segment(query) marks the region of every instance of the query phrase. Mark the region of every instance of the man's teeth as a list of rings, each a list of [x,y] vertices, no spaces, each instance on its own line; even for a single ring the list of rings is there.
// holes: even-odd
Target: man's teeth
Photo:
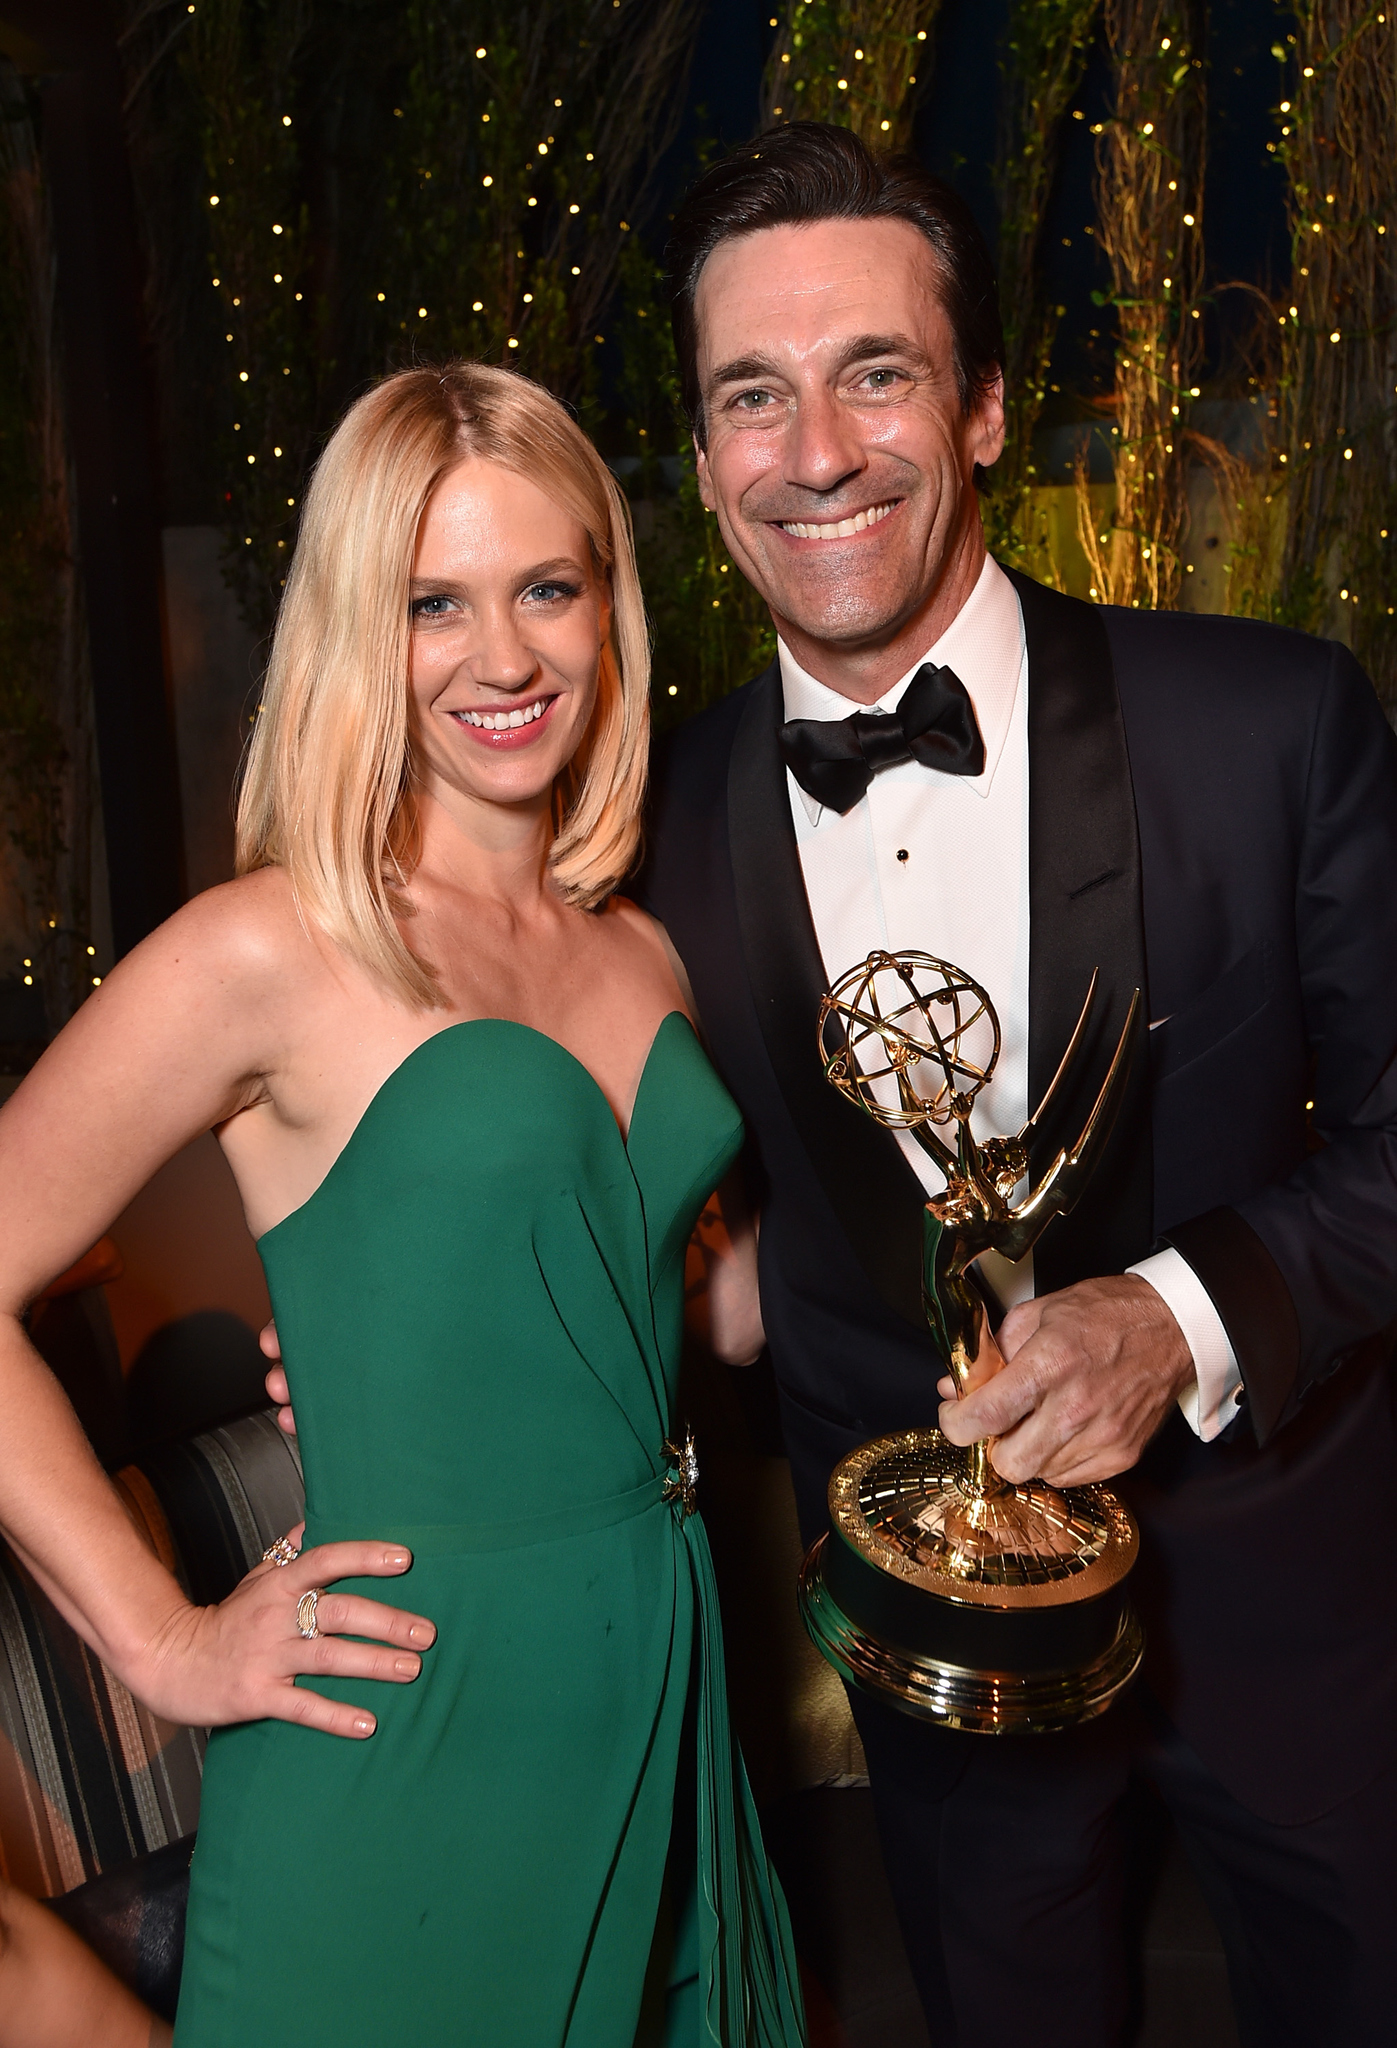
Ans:
[[[467,711],[460,714],[465,721],[483,729],[499,731],[519,727],[534,721],[542,715],[550,700],[539,699],[522,709],[502,710],[494,713]]]
[[[879,522],[893,510],[896,500],[859,513],[847,519],[832,523],[818,524],[795,522],[780,522],[783,530],[795,537],[822,540],[853,535]]]

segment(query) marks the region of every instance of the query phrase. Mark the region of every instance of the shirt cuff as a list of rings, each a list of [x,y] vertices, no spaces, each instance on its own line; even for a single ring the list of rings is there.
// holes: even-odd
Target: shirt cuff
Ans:
[[[1237,1359],[1220,1316],[1201,1280],[1179,1252],[1170,1246],[1127,1269],[1151,1285],[1172,1312],[1192,1353],[1195,1381],[1178,1395],[1178,1405],[1191,1429],[1203,1442],[1211,1442],[1234,1420],[1241,1402],[1242,1381]]]

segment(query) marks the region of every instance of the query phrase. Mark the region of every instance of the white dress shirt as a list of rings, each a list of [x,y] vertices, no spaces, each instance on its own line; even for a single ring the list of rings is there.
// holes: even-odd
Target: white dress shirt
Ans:
[[[1027,1119],[1029,993],[1028,658],[1019,599],[1005,574],[988,556],[974,590],[946,632],[879,701],[860,708],[803,671],[783,642],[778,646],[786,718],[842,720],[855,709],[893,712],[923,660],[951,668],[968,691],[985,745],[985,766],[978,777],[951,777],[911,760],[877,773],[864,796],[844,815],[823,807],[787,775],[795,836],[821,957],[831,983],[876,949],[925,951],[957,965],[990,993],[1001,1023],[1002,1046],[994,1074],[976,1101],[971,1123],[977,1137],[1016,1132]],[[1171,1247],[1130,1268],[1154,1287],[1172,1311],[1192,1352],[1196,1378],[1180,1397],[1180,1410],[1205,1442],[1215,1437],[1237,1412],[1241,1381],[1234,1353],[1213,1303],[1188,1263]],[[978,1264],[1006,1308],[1034,1294],[1032,1254],[1015,1265],[990,1252]],[[944,1177],[909,1133],[896,1138],[928,1193],[940,1193]]]

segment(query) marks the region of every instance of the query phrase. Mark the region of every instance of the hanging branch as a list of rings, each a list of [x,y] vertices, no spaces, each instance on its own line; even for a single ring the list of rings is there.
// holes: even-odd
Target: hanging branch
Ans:
[[[1002,90],[995,184],[1000,213],[998,272],[1005,333],[1006,447],[993,472],[993,492],[984,505],[993,553],[1021,567],[1040,566],[1043,549],[1027,531],[1030,492],[1036,480],[1031,443],[1046,394],[1049,362],[1063,308],[1045,299],[1040,252],[1043,226],[1058,162],[1062,126],[1086,65],[1101,0],[1013,0],[1000,52]]]
[[[1292,292],[1284,335],[1281,436],[1288,479],[1288,519],[1282,579],[1282,614],[1307,630],[1335,632],[1350,641],[1389,706],[1397,705],[1397,405],[1397,150],[1397,10],[1363,0],[1298,0],[1293,99],[1282,103],[1281,151],[1289,173],[1293,263]]]
[[[1097,236],[1110,268],[1117,319],[1113,520],[1103,534],[1087,492],[1084,457],[1077,466],[1078,531],[1092,577],[1092,595],[1112,604],[1168,609],[1176,603],[1181,577],[1179,546],[1187,511],[1183,434],[1199,356],[1201,321],[1192,320],[1201,288],[1204,95],[1190,0],[1106,0],[1106,30],[1114,78],[1114,113],[1102,127],[1097,150]]]
[[[57,329],[54,244],[32,115],[23,84],[8,61],[0,58],[0,403],[0,799],[27,925],[26,975],[43,988],[49,1028],[60,1028],[94,983],[94,955],[89,935],[93,814],[97,806],[94,732],[81,594],[75,559],[71,468],[62,396]]]
[[[710,704],[761,671],[775,654],[775,634],[766,604],[731,561],[714,516],[701,504],[680,397],[678,366],[658,265],[634,236],[623,253],[615,328],[622,361],[621,387],[627,404],[626,441],[632,460],[625,479],[635,505],[637,550],[653,633],[653,717],[660,731]]]
[[[458,11],[410,0],[405,37],[416,58],[394,125],[397,132],[381,269],[382,347],[459,354],[512,363],[575,402],[586,402],[594,386],[598,326],[613,294],[624,242],[643,218],[655,168],[676,134],[699,0],[552,0],[523,11],[505,0],[472,9],[468,27]]]
[[[789,0],[765,69],[762,98],[763,125],[802,119],[829,121],[847,127],[872,146],[901,150],[910,145],[919,70],[926,71],[926,47],[940,0],[865,0],[851,8],[845,0]]]
[[[221,363],[208,395],[226,483],[226,566],[251,624],[269,630],[294,543],[299,495],[316,440],[319,364],[329,354],[312,291],[307,210],[300,194],[296,65],[311,24],[311,0],[202,0],[179,59],[193,96],[202,133],[208,279],[222,314]]]

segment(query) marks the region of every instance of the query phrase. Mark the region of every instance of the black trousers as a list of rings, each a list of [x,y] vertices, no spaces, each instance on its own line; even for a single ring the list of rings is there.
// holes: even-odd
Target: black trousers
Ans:
[[[1397,2048],[1397,2011],[1390,1970],[1397,1915],[1397,1768],[1319,1820],[1284,1828],[1255,1817],[1224,1789],[1145,1695],[1135,1694],[1097,1723],[1056,1736],[995,1739],[930,1728],[860,1695],[850,1695],[866,1752],[885,1865],[935,2048],[1118,2048],[1127,2013],[1119,1809],[1133,1774],[1144,1774],[1168,1805],[1222,1936],[1243,2048]]]

